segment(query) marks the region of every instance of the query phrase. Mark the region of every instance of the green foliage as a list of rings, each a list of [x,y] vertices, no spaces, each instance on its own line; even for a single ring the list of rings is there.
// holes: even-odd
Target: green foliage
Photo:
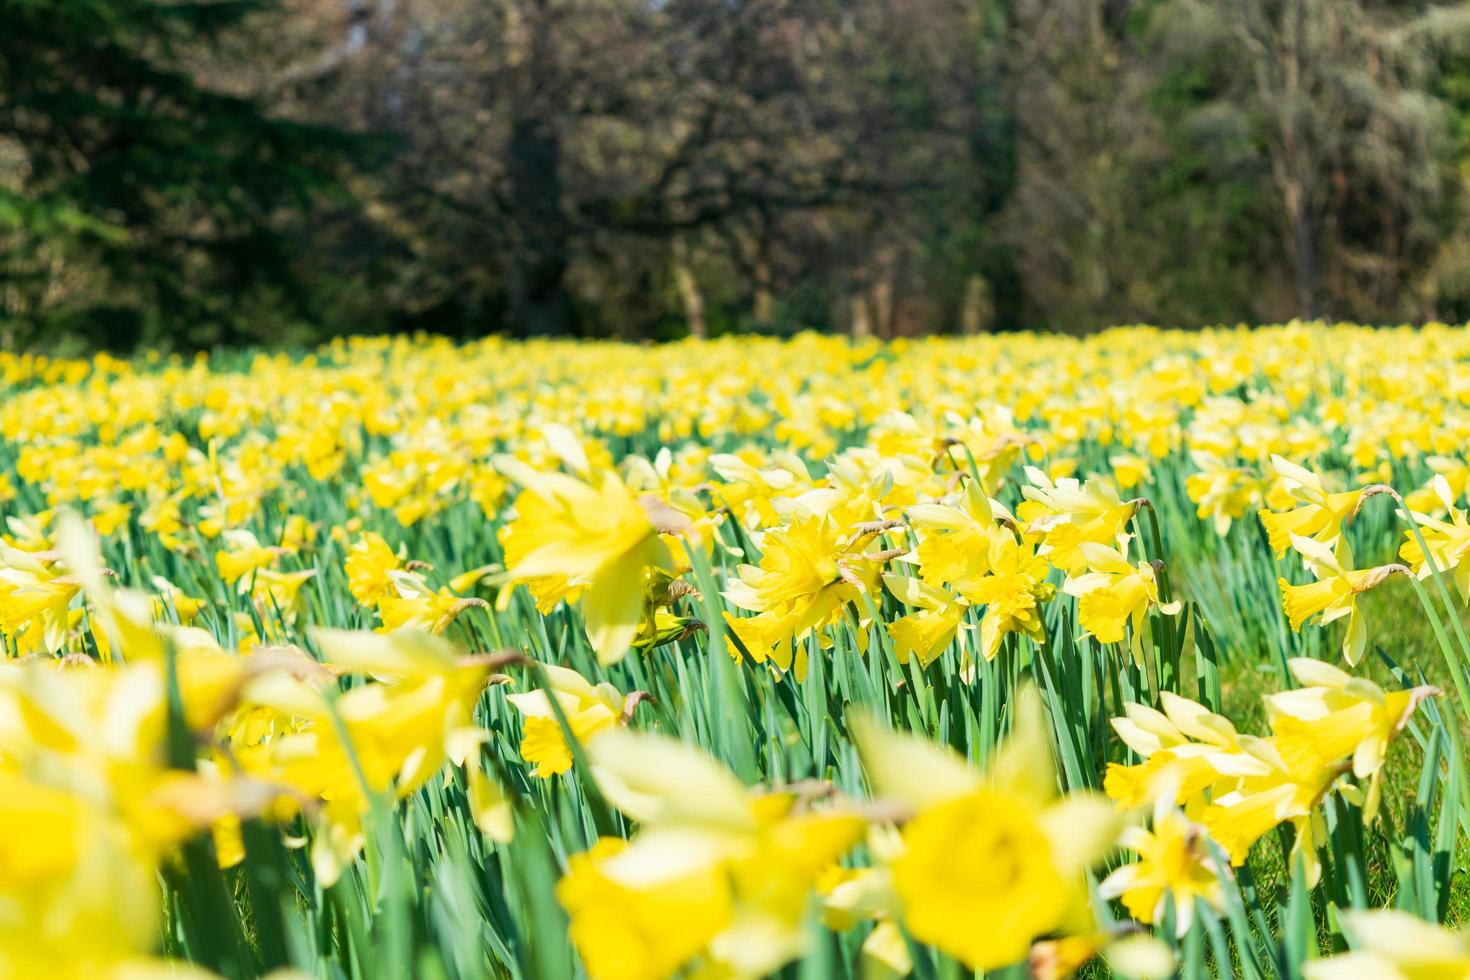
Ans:
[[[0,314],[7,319],[10,343],[78,335],[116,348],[159,337],[193,345],[236,338],[254,303],[277,317],[306,314],[304,286],[291,274],[294,255],[315,199],[335,185],[337,168],[353,142],[327,129],[270,116],[254,101],[202,83],[186,64],[185,54],[208,55],[217,39],[264,6],[257,0],[210,0],[180,4],[157,0],[3,0],[0,11],[0,158],[11,163],[0,183]]]
[[[1083,331],[1105,322],[1199,324],[1320,317],[1384,322],[1470,319],[1470,17],[1460,4],[1382,0],[954,0],[647,4],[644,0],[443,0],[338,10],[260,0],[0,0],[0,344],[54,348],[78,340],[123,348],[145,341],[187,348],[226,342],[305,342],[347,332],[562,333],[630,339],[809,329],[896,334],[1029,327]]]

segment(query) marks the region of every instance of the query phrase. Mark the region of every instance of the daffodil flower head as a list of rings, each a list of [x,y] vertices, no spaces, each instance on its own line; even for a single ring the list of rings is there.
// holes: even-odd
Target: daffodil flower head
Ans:
[[[1154,566],[1146,561],[1132,565],[1121,552],[1108,546],[1087,542],[1078,548],[1087,572],[1068,579],[1062,590],[1079,598],[1079,621],[1084,630],[1102,643],[1119,643],[1125,640],[1125,626],[1131,624],[1130,649],[1136,662],[1143,663],[1143,638],[1146,634],[1149,610],[1154,609],[1169,615],[1177,615],[1182,605],[1177,601],[1162,603]]]
[[[1352,516],[1364,495],[1361,490],[1331,494],[1325,489],[1320,476],[1273,453],[1271,462],[1283,494],[1299,505],[1282,513],[1261,509],[1258,514],[1267,531],[1271,547],[1279,559],[1292,545],[1292,535],[1310,537],[1320,542],[1330,542],[1341,534],[1342,524]]]
[[[1284,608],[1292,629],[1298,632],[1309,618],[1320,615],[1319,623],[1324,625],[1346,617],[1348,621],[1342,648],[1344,657],[1350,665],[1356,665],[1361,659],[1368,642],[1367,625],[1358,608],[1357,599],[1360,594],[1374,588],[1393,575],[1410,572],[1406,566],[1393,564],[1358,570],[1352,567],[1352,553],[1345,536],[1340,536],[1328,544],[1294,534],[1289,537],[1292,546],[1317,581],[1304,585],[1293,585],[1284,578],[1279,579]]]
[[[1307,658],[1293,658],[1288,664],[1300,687],[1270,695],[1264,699],[1278,751],[1288,766],[1300,772],[1326,767],[1340,759],[1351,758],[1351,773],[1368,787],[1361,801],[1365,821],[1372,822],[1381,797],[1381,776],[1390,741],[1403,729],[1420,703],[1440,692],[1429,685],[1398,691],[1386,691],[1368,679],[1355,677],[1329,664]]]
[[[657,980],[694,961],[716,973],[747,976],[768,974],[802,953],[807,943],[803,920],[818,883],[861,836],[865,821],[842,810],[798,810],[789,794],[758,795],[745,788],[729,771],[696,749],[666,738],[614,729],[588,745],[596,781],[610,802],[641,826],[631,841],[602,840],[585,854],[572,860],[556,894],[571,918],[571,936],[593,980]]]
[[[1139,857],[1137,861],[1123,865],[1110,874],[1099,886],[1100,894],[1108,898],[1120,898],[1131,917],[1150,926],[1161,921],[1167,904],[1172,900],[1176,918],[1176,935],[1181,937],[1192,928],[1197,904],[1201,902],[1218,913],[1224,910],[1224,892],[1221,877],[1229,874],[1228,869],[1219,867],[1210,852],[1205,830],[1162,798],[1155,808],[1151,828],[1135,825],[1125,828],[1120,835],[1119,844]]]
[[[643,570],[650,565],[669,565],[668,549],[662,543],[652,517],[661,516],[662,507],[651,507],[636,497],[613,469],[591,469],[584,457],[563,446],[573,471],[590,470],[583,476],[538,471],[508,456],[496,459],[500,470],[525,488],[515,504],[518,513],[505,539],[507,571],[516,582],[551,582],[553,593],[580,589],[579,604],[589,639],[601,662],[612,663],[626,655],[638,631],[643,611]]]
[[[1355,909],[1342,911],[1343,930],[1351,944],[1351,951],[1304,964],[1304,975],[1310,980],[1433,980],[1470,975],[1470,937],[1416,917],[1405,911],[1394,909]]]
[[[1111,806],[1102,798],[1084,793],[1059,798],[1040,699],[1030,687],[1018,695],[1012,732],[988,774],[973,769],[951,751],[910,735],[897,734],[859,716],[851,724],[874,794],[909,813],[902,825],[900,852],[887,863],[906,929],[919,941],[931,944],[975,968],[992,969],[1024,960],[1033,940],[1087,920],[1084,872],[1110,848],[1118,826]]]

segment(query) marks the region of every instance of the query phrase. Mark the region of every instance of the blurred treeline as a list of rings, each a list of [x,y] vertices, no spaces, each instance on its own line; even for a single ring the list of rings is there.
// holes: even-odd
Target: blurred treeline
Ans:
[[[887,335],[1032,326],[1076,330],[1123,322],[1195,324],[1323,316],[1372,322],[1470,319],[1470,6],[1390,0],[290,0],[0,0],[0,343],[205,344],[414,329],[649,338],[808,327]]]

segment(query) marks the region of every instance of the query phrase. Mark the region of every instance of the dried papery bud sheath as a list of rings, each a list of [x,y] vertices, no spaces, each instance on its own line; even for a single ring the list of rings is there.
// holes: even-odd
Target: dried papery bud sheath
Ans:
[[[682,640],[687,639],[697,632],[708,632],[708,627],[706,623],[701,620],[695,619],[691,619],[684,627],[676,640]]]
[[[839,542],[839,546],[845,550],[850,550],[865,546],[874,538],[890,530],[905,529],[909,526],[905,521],[896,519],[881,520],[864,522],[853,525],[848,535]],[[900,548],[899,553],[904,553]]]
[[[855,587],[860,592],[867,592],[865,584],[853,572],[844,559],[837,563],[837,570],[839,579],[844,582]]]
[[[1352,590],[1354,594],[1362,593],[1370,590],[1394,575],[1412,575],[1411,569],[1406,565],[1394,563],[1375,567],[1369,570],[1359,582],[1355,584]]]
[[[855,536],[863,536],[881,533],[885,531],[906,528],[906,522],[898,519],[886,519],[874,521],[862,522],[854,525],[852,529]]]
[[[483,599],[474,597],[457,599],[450,607],[448,611],[436,621],[431,631],[436,634],[444,631],[464,612],[471,608],[491,609],[490,603]]]
[[[850,561],[876,563],[886,562],[908,553],[908,549],[902,548],[892,548],[874,552],[861,552],[846,556],[845,561]]]
[[[654,530],[659,534],[684,535],[692,531],[692,525],[687,516],[670,506],[658,497],[651,494],[644,494],[637,499]]]
[[[621,712],[618,719],[618,724],[622,727],[628,727],[639,705],[645,702],[656,703],[656,698],[649,692],[638,690],[629,693],[625,696]]]
[[[1396,722],[1393,728],[1393,733],[1397,734],[1405,728],[1420,704],[1432,697],[1438,697],[1443,693],[1442,689],[1434,685],[1420,685],[1409,689],[1409,702]]]
[[[531,658],[521,651],[509,648],[495,651],[473,653],[461,658],[461,662],[468,664],[482,665],[494,670],[499,670],[512,666],[522,666],[531,663]]]
[[[303,682],[325,685],[333,681],[336,675],[330,668],[310,657],[298,648],[289,646],[273,646],[257,650],[242,663],[242,670],[246,679],[279,670]]]
[[[1388,496],[1395,500],[1400,506],[1404,506],[1403,498],[1394,488],[1386,484],[1371,484],[1361,490],[1358,499],[1349,516],[1350,521],[1356,518],[1366,501],[1372,497],[1382,495]]]

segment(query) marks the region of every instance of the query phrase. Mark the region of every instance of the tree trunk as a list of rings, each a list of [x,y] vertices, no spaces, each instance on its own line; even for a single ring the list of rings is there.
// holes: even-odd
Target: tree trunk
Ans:
[[[566,229],[561,212],[561,186],[559,170],[560,146],[557,136],[538,118],[521,118],[514,123],[510,145],[512,195],[515,202],[517,241],[511,284],[512,316],[517,332],[523,336],[546,336],[568,332],[571,327],[571,307],[564,284],[568,266]]]
[[[552,12],[546,0],[535,0],[525,21],[523,88],[515,101],[507,158],[516,246],[510,276],[510,313],[514,329],[522,336],[549,336],[572,330],[572,306],[564,283],[568,267],[569,228],[563,210],[561,174],[561,141],[545,102],[555,72]]]
[[[974,335],[988,329],[993,315],[993,304],[988,286],[984,277],[978,274],[973,274],[967,279],[960,319],[960,331],[966,335]]]
[[[867,299],[861,291],[850,299],[850,333],[852,338],[859,339],[870,337],[872,333],[872,318]]]
[[[753,306],[753,315],[757,324],[768,325],[774,321],[775,315],[770,266],[768,261],[763,254],[757,260],[754,271],[755,287]]]
[[[673,273],[684,309],[690,336],[700,339],[707,339],[708,331],[705,301],[691,267],[688,246],[684,236],[676,236],[673,243]]]
[[[885,247],[880,251],[877,262],[878,270],[872,289],[873,325],[879,337],[886,339],[892,339],[894,335],[896,296],[896,256],[892,247]]]

